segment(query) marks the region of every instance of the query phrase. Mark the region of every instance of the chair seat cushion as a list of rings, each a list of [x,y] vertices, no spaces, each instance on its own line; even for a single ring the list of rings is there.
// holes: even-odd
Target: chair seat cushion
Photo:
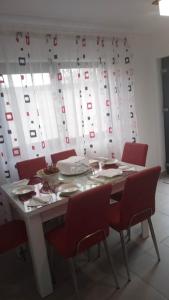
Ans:
[[[69,237],[70,239],[72,238],[67,236],[67,234],[66,229],[64,225],[63,227],[57,228],[50,231],[46,234],[46,238],[49,243],[50,244],[55,248],[60,255],[66,258],[75,256],[78,253],[76,252],[80,253],[84,251],[90,247],[98,243],[104,239],[109,233],[108,229],[107,231],[106,229],[103,235],[103,232],[98,232],[94,235],[87,239],[81,240],[82,241],[79,248],[77,247],[78,243],[78,242],[73,246],[70,248]]]
[[[26,242],[27,240],[27,236],[26,231],[25,224],[23,221],[19,220],[16,220],[9,222],[0,226],[0,253],[3,253],[17,247],[18,246]]]

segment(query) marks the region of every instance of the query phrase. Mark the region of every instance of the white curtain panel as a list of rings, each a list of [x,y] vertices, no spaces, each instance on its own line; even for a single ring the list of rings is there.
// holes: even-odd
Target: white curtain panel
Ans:
[[[111,38],[69,35],[40,35],[27,33],[0,35],[0,182],[11,181],[17,179],[16,162],[40,156],[46,156],[47,161],[50,162],[50,154],[64,150],[74,148],[78,154],[92,157],[103,156],[120,158],[123,145],[125,141],[136,141],[138,137],[137,123],[135,110],[133,69],[132,64],[132,52],[126,38],[116,37]]]

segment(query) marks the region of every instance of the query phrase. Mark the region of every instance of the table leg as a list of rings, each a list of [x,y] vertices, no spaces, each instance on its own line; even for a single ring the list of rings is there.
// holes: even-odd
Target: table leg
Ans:
[[[41,297],[45,297],[53,292],[53,289],[51,277],[49,265],[46,247],[42,223],[40,215],[30,216],[30,218],[25,219],[27,231],[32,260],[33,262],[34,271],[37,287],[38,290],[41,296]]]
[[[145,239],[149,237],[149,230],[148,221],[146,220],[141,223],[142,233],[142,238]]]

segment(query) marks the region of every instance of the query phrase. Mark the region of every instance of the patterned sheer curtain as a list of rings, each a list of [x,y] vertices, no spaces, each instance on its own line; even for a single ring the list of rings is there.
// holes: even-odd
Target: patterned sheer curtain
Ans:
[[[75,148],[78,154],[94,157],[99,156],[120,157],[122,148],[125,141],[137,141],[137,126],[134,102],[134,84],[132,62],[132,53],[126,38],[116,37],[111,38],[62,35],[42,35],[26,33],[0,35],[0,182],[11,181],[18,178],[15,166],[16,162],[22,160],[45,155],[49,162],[51,153],[67,149]]]

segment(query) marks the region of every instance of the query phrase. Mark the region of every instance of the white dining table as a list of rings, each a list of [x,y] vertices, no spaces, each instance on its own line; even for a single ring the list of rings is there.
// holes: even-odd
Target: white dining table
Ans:
[[[40,206],[36,207],[30,207],[30,200],[22,201],[13,192],[14,188],[23,183],[20,181],[18,182],[8,184],[1,185],[2,195],[6,201],[9,201],[11,208],[18,212],[19,216],[25,221],[27,231],[28,239],[33,265],[37,288],[41,297],[47,296],[53,292],[53,288],[47,253],[46,244],[43,227],[43,223],[50,220],[65,214],[67,209],[68,197],[62,197],[60,192],[55,193],[51,193],[50,201],[45,205]],[[82,192],[86,190],[94,187],[99,184],[104,183],[96,179],[90,172],[89,173],[75,176],[64,176],[58,173],[56,176],[56,178],[63,182],[70,183],[74,184],[78,186],[78,192]],[[126,178],[123,173],[123,176],[118,176],[110,179],[106,179],[105,183],[106,182],[111,181],[112,185],[112,194],[123,190]],[[145,220],[142,224],[142,234],[143,238],[147,238],[149,234],[148,225]],[[42,184],[36,184],[34,187],[36,193],[39,197],[41,196],[40,191]],[[135,171],[139,172],[144,169],[143,167],[132,165],[129,166],[134,166]]]

